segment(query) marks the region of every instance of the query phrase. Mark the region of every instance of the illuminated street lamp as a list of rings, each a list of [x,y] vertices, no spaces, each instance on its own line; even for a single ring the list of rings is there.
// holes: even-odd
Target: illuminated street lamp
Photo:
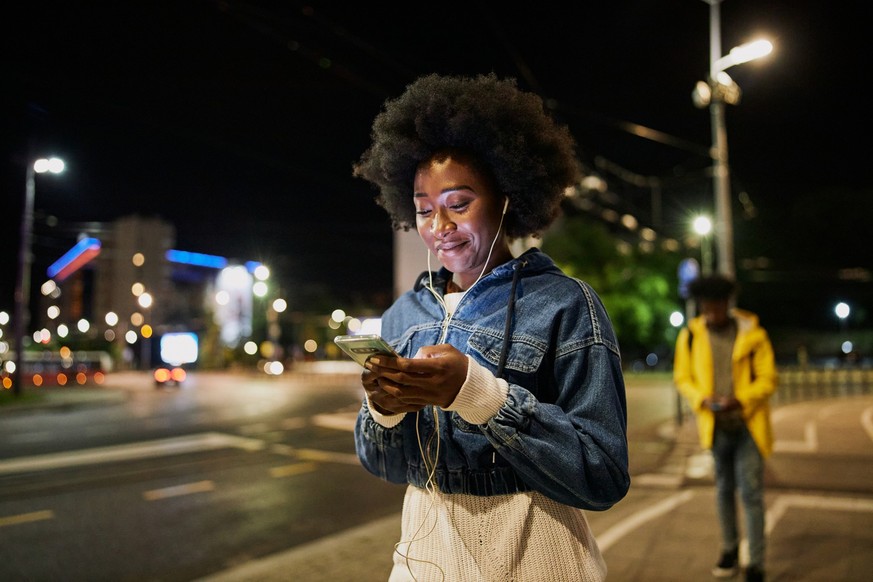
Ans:
[[[724,108],[724,103],[737,104],[740,98],[740,89],[725,71],[729,67],[763,57],[771,53],[774,48],[769,41],[759,40],[733,48],[727,55],[721,56],[721,43],[719,5],[724,0],[702,0],[710,5],[710,67],[708,82],[698,81],[692,95],[694,104],[701,108],[709,106],[710,110],[712,131],[713,182],[716,212],[716,224],[715,233],[718,250],[718,266],[721,273],[730,277],[735,277],[735,270],[727,139]]]
[[[701,236],[701,249],[702,271],[703,275],[710,275],[712,272],[712,254],[710,237],[713,227],[712,222],[709,217],[701,215],[695,218],[692,225],[694,232]]]
[[[15,339],[15,369],[13,373],[13,393],[16,397],[20,395],[22,390],[21,382],[23,367],[24,337],[30,318],[29,304],[30,284],[30,275],[32,259],[31,255],[35,190],[35,174],[49,173],[60,174],[64,169],[65,165],[62,159],[52,157],[48,159],[42,158],[37,160],[32,164],[28,163],[26,170],[26,179],[25,196],[20,229],[20,244],[18,262],[18,270],[14,295],[15,309],[14,333]]]
[[[835,313],[840,320],[841,326],[841,330],[844,334],[846,330],[846,321],[851,311],[850,306],[844,302],[840,302],[835,305],[834,310]]]

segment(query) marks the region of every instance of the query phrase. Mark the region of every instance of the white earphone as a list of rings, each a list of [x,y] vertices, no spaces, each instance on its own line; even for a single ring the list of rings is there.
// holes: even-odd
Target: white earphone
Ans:
[[[506,197],[502,213],[504,215],[506,214],[508,207],[509,201],[508,197]]]

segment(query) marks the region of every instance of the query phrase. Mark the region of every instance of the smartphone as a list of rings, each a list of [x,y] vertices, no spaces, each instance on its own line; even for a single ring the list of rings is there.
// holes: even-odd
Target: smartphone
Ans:
[[[368,358],[374,355],[381,354],[395,357],[399,356],[383,338],[378,335],[373,334],[369,335],[344,335],[335,337],[334,342],[348,355],[363,367]]]

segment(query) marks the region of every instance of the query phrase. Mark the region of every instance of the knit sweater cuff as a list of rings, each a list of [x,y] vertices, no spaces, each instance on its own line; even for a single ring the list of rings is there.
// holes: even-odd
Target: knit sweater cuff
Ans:
[[[371,404],[369,397],[367,397],[366,400],[368,409],[371,416],[376,423],[386,428],[392,428],[398,425],[403,419],[406,413],[403,413],[387,415],[379,413]]]
[[[463,419],[472,424],[484,424],[494,417],[505,403],[508,395],[508,383],[504,380],[496,377],[487,369],[468,356],[468,367],[466,379],[454,401],[444,410],[451,411],[456,411]]]

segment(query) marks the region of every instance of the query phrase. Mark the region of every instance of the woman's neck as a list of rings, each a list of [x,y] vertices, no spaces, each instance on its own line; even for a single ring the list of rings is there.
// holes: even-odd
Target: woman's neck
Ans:
[[[510,250],[506,248],[497,255],[492,257],[487,266],[483,269],[479,271],[475,271],[476,277],[472,279],[464,277],[462,274],[454,273],[447,283],[446,288],[446,293],[465,291],[471,287],[481,278],[485,276],[489,273],[496,267],[514,258]]]

